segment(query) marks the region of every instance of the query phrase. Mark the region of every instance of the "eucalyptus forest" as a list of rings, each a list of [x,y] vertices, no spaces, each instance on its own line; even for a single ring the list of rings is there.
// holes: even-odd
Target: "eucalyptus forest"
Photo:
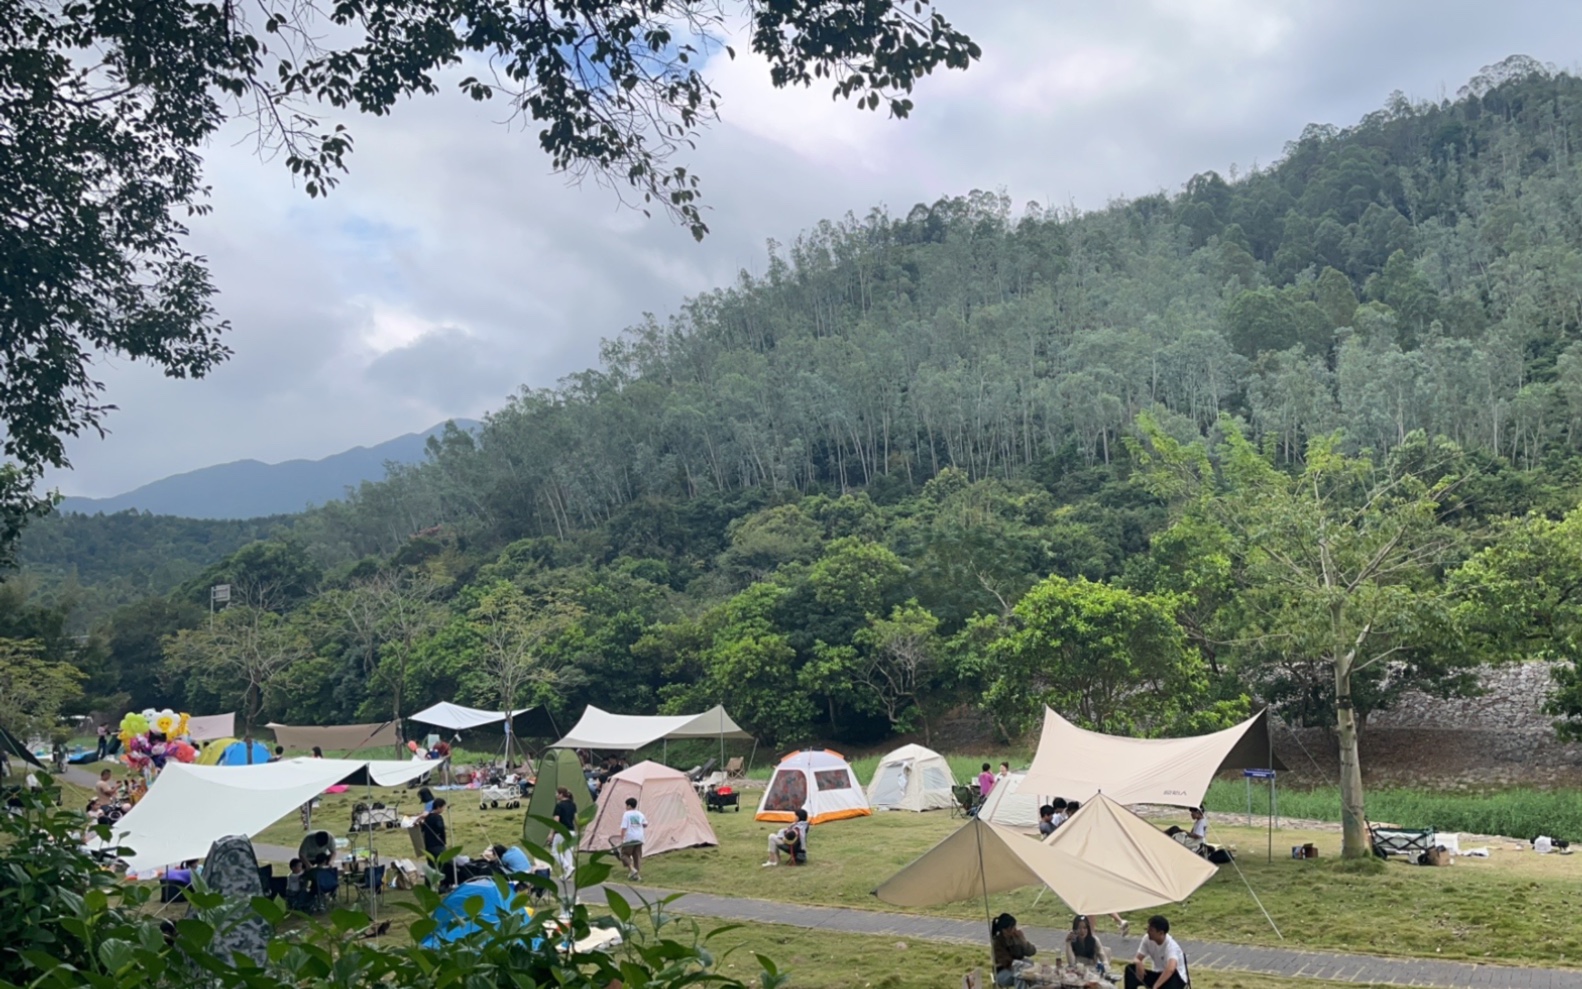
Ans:
[[[1346,742],[1405,691],[1467,692],[1479,663],[1576,657],[1582,613],[1582,157],[1582,79],[1516,57],[1484,71],[1450,100],[1417,103],[1398,95],[1354,126],[1310,125],[1269,167],[1192,176],[1181,188],[1082,212],[979,191],[894,213],[851,213],[769,247],[764,268],[606,340],[599,365],[546,388],[524,388],[473,433],[453,429],[430,443],[428,458],[303,516],[213,523],[138,515],[45,517],[27,531],[0,613],[8,679],[53,683],[7,717],[170,704],[199,713],[236,709],[249,725],[384,720],[442,699],[493,707],[545,702],[563,719],[590,703],[632,714],[722,704],[767,745],[874,742],[897,732],[927,737],[965,711],[1008,740],[1035,727],[1044,703],[1100,731],[1173,735],[1223,726],[1269,704],[1291,723],[1332,726]],[[1552,704],[1561,732],[1582,732],[1582,669],[1558,664]],[[211,615],[209,587],[232,584],[232,602]]]

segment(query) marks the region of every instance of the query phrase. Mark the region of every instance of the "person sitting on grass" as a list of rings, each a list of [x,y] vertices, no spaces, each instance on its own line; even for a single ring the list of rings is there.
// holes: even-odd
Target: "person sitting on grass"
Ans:
[[[1133,965],[1126,968],[1124,981],[1125,989],[1137,989],[1144,986],[1154,989],[1186,989],[1191,985],[1184,953],[1170,933],[1170,922],[1162,914],[1149,918],[1146,936],[1140,944]],[[1145,963],[1152,963],[1152,970],[1145,968]]]
[[[991,948],[995,972],[994,981],[997,986],[1010,987],[1016,983],[1013,962],[1030,958],[1036,954],[1037,950],[1020,930],[1015,917],[1007,913],[1002,913],[991,922]]]
[[[779,866],[782,853],[789,855],[794,865],[799,853],[805,855],[806,839],[808,827],[808,815],[805,808],[798,808],[795,813],[796,820],[782,831],[771,832],[768,839],[769,859],[762,864],[766,866]]]
[[[638,800],[634,797],[628,797],[625,802],[626,810],[622,818],[622,842],[619,848],[619,858],[629,869],[629,880],[636,882],[641,882],[640,869],[643,843],[648,822],[646,818],[637,808]]]

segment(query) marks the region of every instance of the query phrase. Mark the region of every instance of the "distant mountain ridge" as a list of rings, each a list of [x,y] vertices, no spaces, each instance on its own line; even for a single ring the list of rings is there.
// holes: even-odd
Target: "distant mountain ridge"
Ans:
[[[62,513],[107,514],[133,509],[158,514],[204,519],[243,519],[294,513],[344,497],[347,488],[384,478],[386,462],[413,463],[423,460],[427,439],[444,431],[444,422],[422,432],[406,434],[370,447],[357,447],[317,460],[295,459],[269,465],[250,458],[165,477],[122,494],[104,498],[66,497],[57,509]],[[452,420],[460,429],[473,431],[481,424],[473,420]]]

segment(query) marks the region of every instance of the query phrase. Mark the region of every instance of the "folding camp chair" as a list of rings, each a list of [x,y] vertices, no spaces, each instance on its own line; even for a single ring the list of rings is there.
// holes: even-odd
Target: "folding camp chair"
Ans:
[[[741,779],[745,777],[745,759],[739,757],[731,757],[727,762],[725,768],[727,779]]]
[[[971,817],[975,815],[980,804],[978,797],[972,788],[966,785],[957,784],[950,787],[955,801],[951,808],[951,817]]]

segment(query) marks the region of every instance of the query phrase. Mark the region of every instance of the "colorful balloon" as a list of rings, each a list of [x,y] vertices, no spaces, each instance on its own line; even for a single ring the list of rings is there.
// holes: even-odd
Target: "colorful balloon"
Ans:
[[[417,753],[419,749],[418,743],[414,740],[410,740],[407,744],[408,749],[413,753]]]

